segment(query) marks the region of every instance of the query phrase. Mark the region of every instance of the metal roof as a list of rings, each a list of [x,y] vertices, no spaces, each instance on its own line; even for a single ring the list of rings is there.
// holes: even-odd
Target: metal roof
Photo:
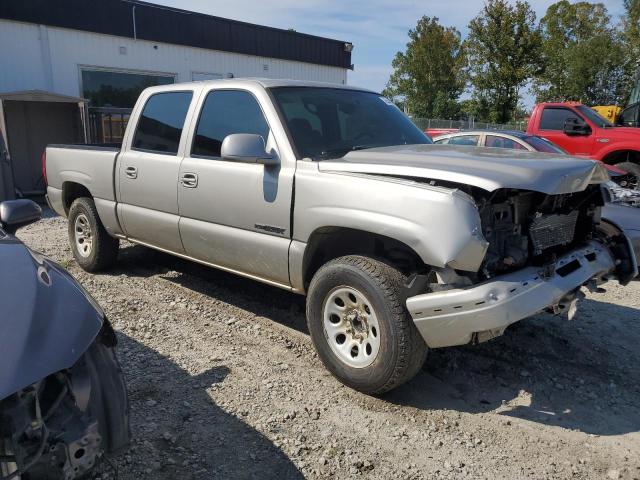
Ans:
[[[5,101],[21,101],[44,102],[71,103],[79,103],[86,102],[86,100],[82,98],[69,96],[45,91],[39,90],[28,90],[26,91],[20,91],[0,93],[0,100]]]
[[[1,0],[0,5],[0,18],[5,19],[158,42],[288,60],[352,69],[350,48],[346,48],[351,43],[286,30],[263,26],[132,0]]]

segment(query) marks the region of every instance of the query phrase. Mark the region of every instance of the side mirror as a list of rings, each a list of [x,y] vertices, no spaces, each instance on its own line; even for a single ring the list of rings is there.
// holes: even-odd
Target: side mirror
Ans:
[[[568,117],[565,121],[563,128],[564,133],[571,136],[582,135],[586,136],[591,134],[591,129],[586,123],[583,119],[576,117]]]
[[[262,136],[254,134],[231,134],[226,137],[223,142],[221,148],[221,156],[223,160],[245,163],[254,163],[266,165],[275,165],[279,164],[279,160],[277,156],[271,153],[266,152],[265,142]]]
[[[8,233],[13,235],[20,228],[33,223],[41,219],[42,211],[41,207],[36,203],[30,200],[23,199],[11,200],[0,203],[0,223],[3,229]]]

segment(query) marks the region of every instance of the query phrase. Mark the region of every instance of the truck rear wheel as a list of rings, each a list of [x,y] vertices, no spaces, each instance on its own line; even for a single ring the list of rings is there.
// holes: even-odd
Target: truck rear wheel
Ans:
[[[419,371],[426,357],[427,347],[415,326],[405,306],[402,293],[406,279],[404,275],[396,269],[382,262],[364,256],[347,256],[333,260],[320,268],[311,281],[307,299],[307,321],[312,340],[321,360],[327,369],[344,384],[363,393],[375,395],[382,394],[408,381]]]
[[[83,197],[77,199],[72,203],[68,217],[68,233],[72,251],[75,259],[81,268],[89,272],[95,272],[106,269],[114,264],[117,259],[119,244],[118,239],[111,237],[106,231],[100,220],[94,203],[91,198]]]

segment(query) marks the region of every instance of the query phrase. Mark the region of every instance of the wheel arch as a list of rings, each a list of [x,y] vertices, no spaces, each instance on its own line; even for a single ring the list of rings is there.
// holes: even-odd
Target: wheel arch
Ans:
[[[80,183],[72,181],[65,181],[62,185],[62,195],[63,207],[66,215],[68,215],[71,206],[74,201],[79,198],[84,197],[93,198],[93,196],[89,190],[86,186]]]
[[[640,150],[632,148],[619,148],[619,147],[604,153],[601,158],[602,162],[608,165],[615,165],[619,163],[626,162],[630,162],[640,164]]]
[[[312,232],[304,250],[302,262],[302,279],[305,292],[306,291],[315,273],[326,263],[336,258],[349,255],[361,255],[379,259],[397,268],[405,274],[413,273],[427,268],[418,253],[408,245],[396,239],[372,232],[344,227],[327,226],[318,228]]]

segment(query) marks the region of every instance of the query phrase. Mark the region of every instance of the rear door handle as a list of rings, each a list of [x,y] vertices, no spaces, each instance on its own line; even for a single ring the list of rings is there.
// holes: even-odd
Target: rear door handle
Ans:
[[[138,172],[137,168],[129,166],[125,168],[125,174],[128,178],[135,179],[137,178]]]
[[[185,173],[181,176],[180,180],[180,184],[181,183],[183,187],[190,188],[196,188],[198,184],[198,178],[197,174],[193,173]]]

